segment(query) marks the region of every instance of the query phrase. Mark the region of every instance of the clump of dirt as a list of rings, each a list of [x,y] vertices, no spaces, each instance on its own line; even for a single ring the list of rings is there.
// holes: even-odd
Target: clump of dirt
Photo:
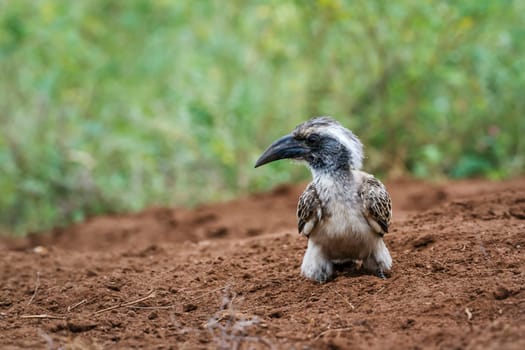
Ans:
[[[384,281],[363,272],[357,265],[339,267],[333,281],[318,285],[301,277],[299,269],[306,242],[296,233],[295,206],[304,185],[279,187],[274,190],[225,203],[204,205],[194,210],[175,208],[153,208],[137,214],[95,217],[81,224],[17,240],[1,239],[0,346],[6,349],[29,348],[56,349],[150,348],[163,349],[192,348],[256,349],[293,348],[335,349],[430,348],[525,348],[524,248],[525,242],[525,178],[506,182],[468,181],[433,184],[408,180],[387,183],[394,201],[394,219],[391,232],[384,237],[395,261],[390,279]]]

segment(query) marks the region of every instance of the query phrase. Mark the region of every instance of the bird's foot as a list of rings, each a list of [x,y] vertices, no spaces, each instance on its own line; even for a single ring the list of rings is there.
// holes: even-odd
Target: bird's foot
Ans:
[[[303,266],[302,270],[302,274],[309,279],[322,284],[328,282],[331,278],[333,273],[333,269],[331,264],[323,264],[314,267],[312,266],[307,267]]]
[[[387,279],[382,269],[377,269],[376,274],[378,277],[384,280],[386,280]]]
[[[321,283],[325,283],[332,277],[333,273],[333,265],[331,261],[325,258],[318,246],[317,246],[311,241],[309,241],[308,247],[302,262],[301,269],[302,275],[306,277],[311,280]]]
[[[317,271],[312,275],[309,278],[321,284],[325,283],[329,281],[332,275],[332,271],[324,269],[321,269]]]

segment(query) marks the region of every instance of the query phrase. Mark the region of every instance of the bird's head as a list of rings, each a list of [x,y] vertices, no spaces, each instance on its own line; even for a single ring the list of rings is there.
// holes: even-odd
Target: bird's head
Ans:
[[[327,172],[348,169],[360,169],[362,165],[363,153],[363,146],[357,137],[349,130],[345,128],[337,121],[329,117],[316,117],[299,125],[288,135],[284,136],[272,143],[256,162],[255,168],[280,159],[293,159],[307,162],[313,172]]]

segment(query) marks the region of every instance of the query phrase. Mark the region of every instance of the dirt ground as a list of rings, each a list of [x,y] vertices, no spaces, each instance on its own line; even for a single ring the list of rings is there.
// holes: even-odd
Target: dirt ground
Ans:
[[[23,239],[0,239],[0,349],[7,349],[284,349],[525,349],[525,178],[505,182],[469,181],[432,184],[406,180],[387,183],[394,205],[394,224],[385,239],[394,260],[394,266],[389,279],[384,281],[353,266],[340,267],[333,281],[318,285],[301,277],[299,271],[306,241],[296,233],[295,209],[298,197],[304,186],[279,186],[271,192],[254,195],[227,203],[207,205],[191,210],[174,208],[153,208],[137,214],[96,217],[84,223]]]

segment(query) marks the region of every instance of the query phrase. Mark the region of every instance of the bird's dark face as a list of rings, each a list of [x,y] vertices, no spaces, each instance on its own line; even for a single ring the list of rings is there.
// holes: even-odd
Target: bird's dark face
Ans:
[[[348,130],[343,127],[336,121],[330,118],[324,117],[315,118],[297,126],[292,133],[279,139],[272,144],[267,149],[256,162],[255,167],[257,167],[281,159],[292,159],[306,161],[312,170],[317,171],[327,171],[352,168],[356,169],[360,168],[362,160],[362,146],[358,139]]]

